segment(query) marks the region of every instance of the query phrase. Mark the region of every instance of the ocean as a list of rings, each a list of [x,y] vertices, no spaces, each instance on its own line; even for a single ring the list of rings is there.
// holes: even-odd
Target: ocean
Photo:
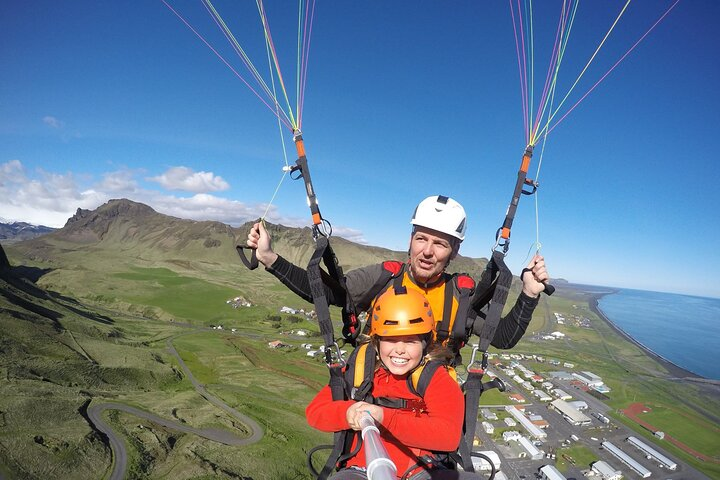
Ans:
[[[720,380],[720,299],[627,289],[603,296],[598,303],[599,309],[616,325],[638,342],[662,357],[681,367],[705,378]]]

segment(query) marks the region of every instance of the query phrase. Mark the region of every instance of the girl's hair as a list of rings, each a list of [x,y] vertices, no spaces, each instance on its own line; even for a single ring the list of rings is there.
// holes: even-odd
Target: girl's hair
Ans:
[[[441,361],[444,365],[450,365],[455,358],[455,354],[452,349],[438,342],[433,342],[427,349],[425,357],[429,360],[437,360]]]
[[[423,358],[418,367],[428,361],[433,360],[439,360],[445,365],[451,365],[451,364],[455,358],[455,354],[452,349],[438,342],[433,341],[432,337],[432,333],[428,333],[420,336],[425,346]],[[363,335],[360,336],[358,345],[362,343],[372,343],[375,349],[378,361],[376,366],[379,368],[383,365],[379,358],[379,342],[382,337],[374,335],[372,336]]]

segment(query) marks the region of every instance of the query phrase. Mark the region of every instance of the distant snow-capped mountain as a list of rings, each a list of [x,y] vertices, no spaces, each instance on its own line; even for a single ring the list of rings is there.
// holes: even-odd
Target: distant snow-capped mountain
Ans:
[[[34,225],[24,222],[0,222],[0,240],[20,241],[34,238],[51,232],[57,229],[49,227]]]

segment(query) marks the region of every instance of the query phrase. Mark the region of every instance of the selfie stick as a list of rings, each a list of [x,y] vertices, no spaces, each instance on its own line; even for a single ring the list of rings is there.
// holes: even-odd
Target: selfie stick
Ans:
[[[361,433],[364,443],[367,474],[369,480],[396,480],[397,468],[389,458],[388,454],[380,439],[380,433],[376,425],[374,420],[369,413],[365,412],[360,419]]]

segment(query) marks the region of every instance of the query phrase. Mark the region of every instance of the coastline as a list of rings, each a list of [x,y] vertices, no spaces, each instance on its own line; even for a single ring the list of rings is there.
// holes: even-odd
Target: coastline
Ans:
[[[612,294],[617,292],[603,292],[599,293],[591,292],[587,292],[589,297],[588,302],[589,308],[614,331],[619,335],[638,347],[648,356],[664,367],[669,372],[670,376],[675,377],[680,380],[697,381],[695,382],[715,384],[716,381],[703,377],[676,364],[655,352],[634,338],[613,322],[605,315],[599,307],[599,300],[606,295]]]

